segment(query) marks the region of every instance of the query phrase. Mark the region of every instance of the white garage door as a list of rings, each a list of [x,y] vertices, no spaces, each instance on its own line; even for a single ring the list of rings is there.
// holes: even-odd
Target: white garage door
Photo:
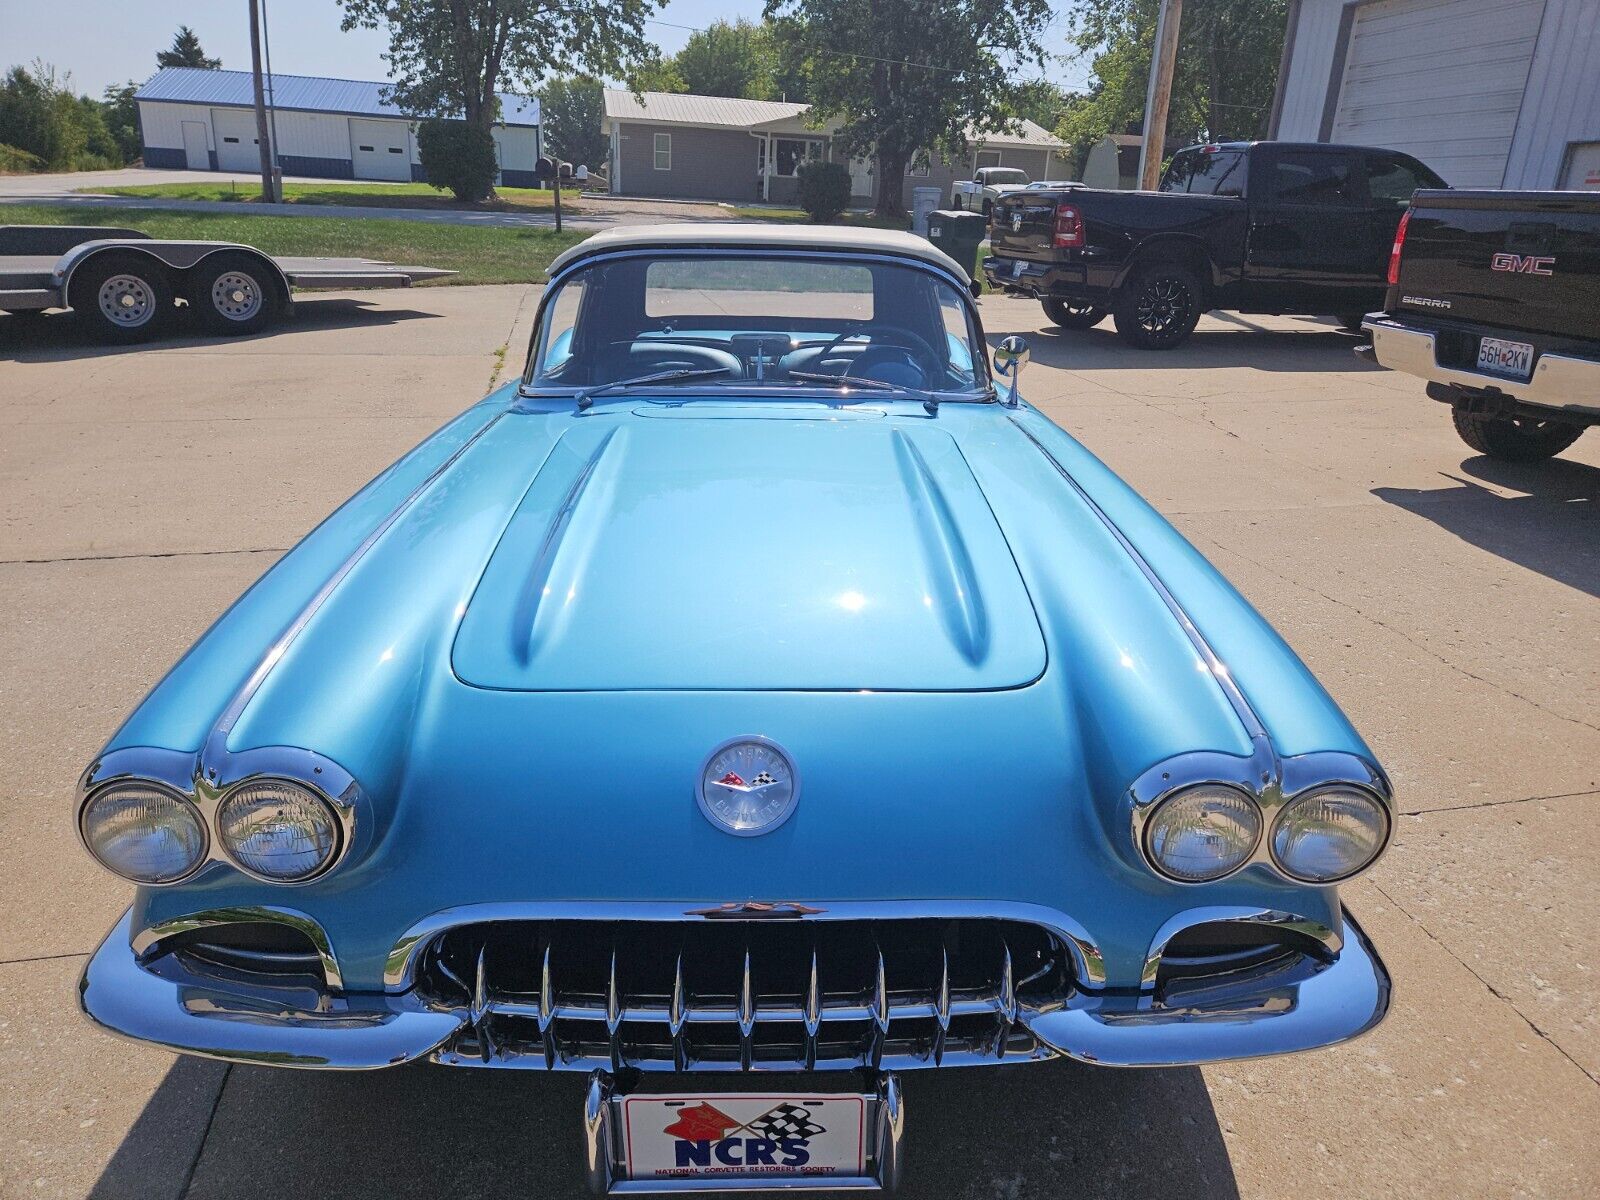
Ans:
[[[353,174],[358,179],[409,181],[411,176],[408,134],[406,122],[350,118]]]
[[[260,172],[260,160],[254,114],[253,110],[233,109],[211,109],[219,170]]]
[[[1416,155],[1456,187],[1500,187],[1546,0],[1384,0],[1356,9],[1332,134],[1332,141],[1388,147]]]

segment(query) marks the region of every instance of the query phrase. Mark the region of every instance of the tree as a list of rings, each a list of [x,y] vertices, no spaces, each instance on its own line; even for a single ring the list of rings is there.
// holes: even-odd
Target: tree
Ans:
[[[341,0],[345,13],[341,28],[387,28],[390,48],[385,56],[394,80],[386,94],[402,111],[420,116],[463,119],[468,126],[487,133],[497,114],[499,89],[533,93],[551,64],[575,67],[598,76],[622,77],[651,49],[642,32],[645,21],[665,0],[608,0],[604,3],[566,0]]]
[[[103,92],[103,117],[109,134],[116,146],[118,155],[124,163],[132,161],[140,156],[143,149],[135,94],[140,84],[129,79],[124,85],[108,85]]]
[[[15,67],[0,81],[0,142],[36,158],[43,169],[66,171],[101,169],[123,165],[125,161],[105,122],[99,101],[72,93],[70,75],[60,74],[50,65],[36,60],[31,68]]]
[[[212,58],[205,55],[197,35],[191,28],[180,24],[169,49],[157,52],[156,59],[159,67],[191,67],[212,70],[220,69],[222,64],[220,58]]]
[[[1165,139],[1169,144],[1265,137],[1286,25],[1288,0],[1207,0],[1184,8]],[[1069,38],[1080,52],[1092,55],[1095,84],[1086,95],[1070,99],[1057,131],[1082,152],[1107,133],[1140,132],[1159,0],[1086,0],[1069,18]]]
[[[733,22],[719,20],[704,30],[693,32],[675,58],[675,65],[689,92],[702,95],[755,99],[776,99],[776,48],[772,34],[766,27],[740,18]]]
[[[840,121],[835,138],[849,154],[874,154],[878,170],[877,214],[890,220],[903,217],[901,191],[906,165],[920,152],[936,149],[952,155],[964,152],[969,134],[1007,129],[1014,120],[1019,89],[1010,72],[1030,64],[1043,69],[1046,54],[1039,39],[1053,17],[1049,0],[765,0],[768,18],[789,18],[781,28],[786,50],[810,61],[815,114]]]
[[[602,84],[591,75],[552,78],[540,91],[543,140],[550,153],[562,161],[597,167],[609,160],[608,143],[602,128],[604,113]]]
[[[686,93],[688,88],[677,68],[675,56],[663,56],[658,49],[652,48],[631,68],[626,77],[627,86],[634,92]]]
[[[1041,78],[1021,84],[1018,88],[1014,102],[1015,115],[1032,121],[1047,131],[1053,131],[1066,111],[1071,98],[1064,90],[1051,81]]]

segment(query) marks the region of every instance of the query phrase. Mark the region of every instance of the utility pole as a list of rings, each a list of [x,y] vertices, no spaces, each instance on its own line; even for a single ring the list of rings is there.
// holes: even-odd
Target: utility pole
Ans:
[[[1183,0],[1161,0],[1145,107],[1143,142],[1140,163],[1140,190],[1155,190],[1159,183],[1181,18]]]
[[[271,147],[264,100],[260,31],[259,0],[249,0],[249,11],[253,88],[263,201],[274,202],[278,199],[274,185]]]

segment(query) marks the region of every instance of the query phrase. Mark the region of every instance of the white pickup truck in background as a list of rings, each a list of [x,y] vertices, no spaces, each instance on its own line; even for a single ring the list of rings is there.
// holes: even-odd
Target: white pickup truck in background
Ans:
[[[1020,169],[1004,167],[984,167],[976,170],[974,177],[971,181],[958,181],[952,184],[951,204],[952,208],[979,211],[987,218],[994,203],[1002,196],[1026,188],[1031,182],[1027,174]]]

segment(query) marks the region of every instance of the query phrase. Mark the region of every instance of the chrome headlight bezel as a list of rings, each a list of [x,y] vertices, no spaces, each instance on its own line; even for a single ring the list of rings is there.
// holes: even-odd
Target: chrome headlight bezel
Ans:
[[[1387,847],[1393,832],[1393,816],[1383,799],[1368,789],[1352,783],[1337,781],[1306,789],[1288,798],[1277,809],[1265,837],[1265,843],[1273,865],[1279,872],[1292,881],[1317,886],[1335,885],[1356,878],[1377,862]],[[1358,865],[1340,874],[1319,876],[1298,872],[1286,861],[1278,845],[1279,835],[1297,808],[1329,796],[1342,794],[1349,796],[1368,806],[1370,813],[1376,817],[1380,828],[1374,849]]]
[[[1267,821],[1255,796],[1234,784],[1204,780],[1173,789],[1152,806],[1143,823],[1141,834],[1141,849],[1148,864],[1164,879],[1183,884],[1213,883],[1227,878],[1242,869],[1255,859],[1267,826]],[[1176,806],[1197,799],[1201,793],[1208,793],[1220,800],[1236,802],[1254,827],[1248,830],[1248,845],[1224,866],[1211,875],[1186,875],[1175,870],[1158,852],[1154,839],[1163,831],[1162,817],[1170,817]]]
[[[342,858],[348,839],[345,822],[340,819],[340,811],[320,789],[301,780],[275,775],[254,775],[233,783],[219,796],[212,815],[216,843],[230,865],[244,874],[261,882],[284,886],[292,886],[311,882],[332,870]],[[252,790],[283,788],[321,811],[331,831],[333,842],[326,856],[311,870],[295,876],[274,876],[247,865],[240,851],[227,836],[225,822],[226,811],[230,805],[241,802]]]
[[[88,804],[107,788],[127,784],[156,788],[189,804],[199,817],[206,844],[198,864],[181,878],[148,882],[113,873],[142,887],[159,888],[186,883],[210,874],[213,868],[235,871],[251,879],[278,887],[294,887],[321,881],[370,846],[374,827],[374,808],[366,792],[349,772],[327,756],[297,747],[261,747],[235,752],[208,747],[197,754],[144,746],[129,746],[106,751],[85,771],[79,783],[75,821],[80,842],[95,861],[104,864],[88,842],[83,823]],[[277,879],[251,871],[233,858],[222,845],[217,817],[221,804],[241,788],[277,779],[311,794],[334,816],[338,845],[317,871],[298,879]]]
[[[80,842],[96,863],[112,874],[140,886],[151,887],[169,886],[190,879],[210,860],[213,842],[210,824],[189,795],[159,780],[137,777],[127,777],[110,781],[89,791],[78,808],[77,826]],[[155,794],[171,802],[176,810],[192,821],[199,838],[199,847],[183,871],[158,878],[144,877],[118,868],[98,851],[90,831],[90,817],[95,807],[120,794],[136,790]]]

